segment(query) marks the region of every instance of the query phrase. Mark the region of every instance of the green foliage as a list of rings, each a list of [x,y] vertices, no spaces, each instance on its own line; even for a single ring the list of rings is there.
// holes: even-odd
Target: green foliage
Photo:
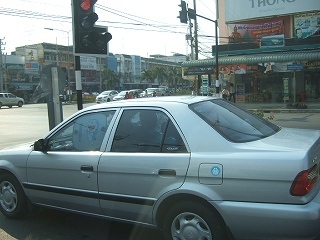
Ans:
[[[269,113],[271,114],[269,116],[265,116],[265,113],[263,111],[259,110],[253,112],[260,117],[265,119],[268,120],[273,120],[275,117],[273,113]]]
[[[96,99],[96,96],[82,96],[82,99],[83,103],[94,103]],[[77,95],[75,95],[72,100],[76,102],[77,102]]]

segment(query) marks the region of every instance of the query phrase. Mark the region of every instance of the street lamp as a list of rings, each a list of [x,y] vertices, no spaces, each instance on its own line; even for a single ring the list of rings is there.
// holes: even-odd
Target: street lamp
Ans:
[[[69,81],[70,73],[70,52],[69,39],[69,35],[70,31],[73,31],[71,30],[67,31],[59,29],[49,28],[44,28],[44,29],[52,31],[59,31],[67,33],[68,39],[68,53],[67,60],[68,62],[67,75]],[[57,38],[56,40],[56,49],[57,47]],[[57,64],[58,62],[58,56],[57,58]],[[58,48],[57,51],[58,53]]]
[[[67,75],[68,81],[70,85],[70,50],[69,39],[69,34],[71,30],[72,32],[72,29],[68,31],[59,29],[49,28],[44,28],[44,29],[52,31],[59,31],[67,33],[68,39],[68,45],[67,50],[68,48],[67,52],[68,50],[67,59],[68,64],[67,71]],[[58,61],[58,52],[57,39],[56,37],[56,42],[57,58],[57,66],[59,66]],[[71,95],[70,86],[69,84],[69,88],[67,95],[69,95],[69,100],[71,100]]]

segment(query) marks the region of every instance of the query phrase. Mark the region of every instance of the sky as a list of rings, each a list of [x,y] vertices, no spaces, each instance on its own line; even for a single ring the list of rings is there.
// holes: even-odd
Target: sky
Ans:
[[[112,34],[112,39],[109,43],[109,52],[116,54],[138,55],[143,57],[147,57],[158,54],[170,56],[176,53],[185,54],[190,54],[190,47],[186,40],[186,34],[189,34],[188,25],[180,23],[178,16],[181,9],[179,6],[181,0],[98,0],[96,4],[95,11],[98,15],[99,19],[96,24],[108,27],[108,31]],[[71,0],[49,1],[51,0],[9,0],[11,1],[0,0],[3,4],[0,8],[0,38],[2,42],[1,50],[3,54],[10,54],[17,47],[45,42],[67,46],[69,37],[69,44],[72,45],[72,21]],[[214,31],[214,23],[198,17],[199,52],[199,59],[203,59],[211,56],[211,46],[215,44]],[[194,8],[193,3],[196,1],[197,14],[204,16],[211,19],[215,19],[215,0],[186,0],[189,8]],[[55,30],[47,30],[44,28],[50,28]]]

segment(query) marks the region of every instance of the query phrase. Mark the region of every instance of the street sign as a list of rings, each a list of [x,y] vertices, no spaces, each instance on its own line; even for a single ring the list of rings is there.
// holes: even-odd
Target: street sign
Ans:
[[[287,70],[291,70],[294,71],[299,70],[303,70],[303,67],[305,67],[301,64],[290,64],[292,65],[287,65]]]

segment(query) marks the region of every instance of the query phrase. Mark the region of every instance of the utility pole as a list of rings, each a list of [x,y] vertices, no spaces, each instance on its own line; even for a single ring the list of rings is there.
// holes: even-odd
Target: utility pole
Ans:
[[[195,60],[198,60],[199,51],[198,48],[198,27],[197,23],[196,8],[196,0],[193,0],[194,10],[195,15],[194,16],[194,30],[195,46]],[[201,75],[198,75],[197,81],[196,81],[195,85],[196,95],[199,95],[199,84],[201,81]]]
[[[2,45],[5,45],[5,43],[1,42],[5,39],[3,38],[4,39],[0,39],[0,92],[3,92],[3,75],[4,75],[3,71],[3,67],[2,54],[3,56],[2,51]]]

